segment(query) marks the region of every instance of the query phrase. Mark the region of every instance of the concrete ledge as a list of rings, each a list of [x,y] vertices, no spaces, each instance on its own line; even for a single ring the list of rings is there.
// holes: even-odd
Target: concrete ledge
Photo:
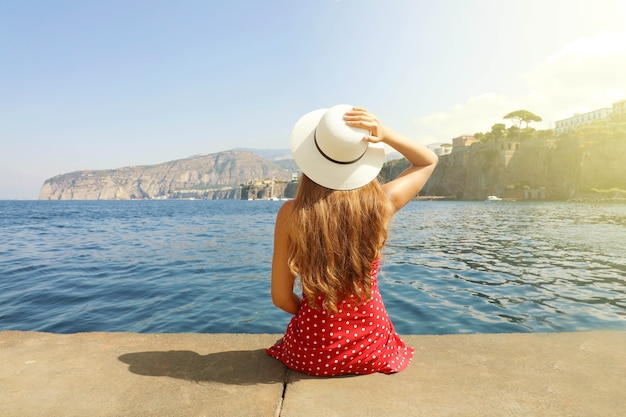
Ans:
[[[418,336],[404,336],[405,341],[416,349],[413,363],[400,374],[326,378],[317,378],[290,371],[263,351],[281,335],[85,333],[64,335],[32,332],[2,331],[0,335],[0,416],[283,416],[603,416],[622,416],[626,407],[626,332]]]

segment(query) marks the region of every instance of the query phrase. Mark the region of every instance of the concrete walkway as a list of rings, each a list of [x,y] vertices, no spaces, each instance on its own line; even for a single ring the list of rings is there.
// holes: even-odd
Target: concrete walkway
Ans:
[[[601,332],[534,334],[407,336],[403,339],[416,350],[412,365],[400,374],[325,378],[310,377],[288,370],[263,351],[281,335],[85,333],[65,335],[4,330],[0,336],[0,417],[107,416],[282,416],[534,416],[624,416],[626,412],[626,332]]]

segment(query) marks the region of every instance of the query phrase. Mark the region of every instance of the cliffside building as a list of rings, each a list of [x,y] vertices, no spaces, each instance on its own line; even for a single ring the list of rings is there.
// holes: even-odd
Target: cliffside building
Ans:
[[[507,166],[512,158],[519,149],[520,147],[520,142],[515,140],[506,139],[502,141],[499,141],[495,144],[499,153],[501,160],[505,167]]]
[[[626,100],[622,100],[613,104],[612,111],[612,117],[614,121],[626,121]]]
[[[585,124],[610,117],[613,110],[612,108],[603,108],[581,114],[577,113],[572,117],[560,120],[555,122],[555,131],[556,135],[564,134],[573,129]]]
[[[457,150],[471,146],[474,143],[479,142],[479,140],[472,136],[468,135],[463,135],[452,139],[453,141],[453,152]]]
[[[469,151],[474,143],[480,143],[480,140],[472,136],[467,135],[463,135],[452,139],[453,144],[451,154],[453,162],[456,166],[464,166],[467,162],[470,155]]]

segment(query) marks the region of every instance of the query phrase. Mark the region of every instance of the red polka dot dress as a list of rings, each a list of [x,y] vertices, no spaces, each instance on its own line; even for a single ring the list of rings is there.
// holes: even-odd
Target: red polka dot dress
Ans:
[[[378,287],[377,276],[379,261],[373,262],[372,271],[371,298],[356,308],[345,301],[339,304],[337,313],[333,313],[311,306],[304,297],[299,310],[288,325],[283,339],[267,350],[268,354],[284,363],[288,368],[311,375],[320,376],[331,376],[347,374],[369,374],[379,372],[388,374],[401,371],[408,366],[413,355],[413,348],[406,346],[394,329],[384,306]],[[316,301],[321,305],[321,295]]]

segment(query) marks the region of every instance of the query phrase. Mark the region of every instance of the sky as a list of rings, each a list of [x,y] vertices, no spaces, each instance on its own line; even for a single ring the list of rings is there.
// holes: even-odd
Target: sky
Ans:
[[[424,144],[450,141],[455,136],[489,131],[494,123],[511,123],[501,118],[509,112],[526,108],[544,119],[532,126],[538,129],[552,128],[557,120],[601,108],[626,99],[626,0],[230,0],[226,1],[184,0],[106,0],[0,0],[0,199],[36,199],[45,180],[56,175],[86,169],[111,169],[134,165],[147,165],[237,148],[288,149],[291,131],[299,117],[312,110],[342,103],[366,107],[385,124]]]

